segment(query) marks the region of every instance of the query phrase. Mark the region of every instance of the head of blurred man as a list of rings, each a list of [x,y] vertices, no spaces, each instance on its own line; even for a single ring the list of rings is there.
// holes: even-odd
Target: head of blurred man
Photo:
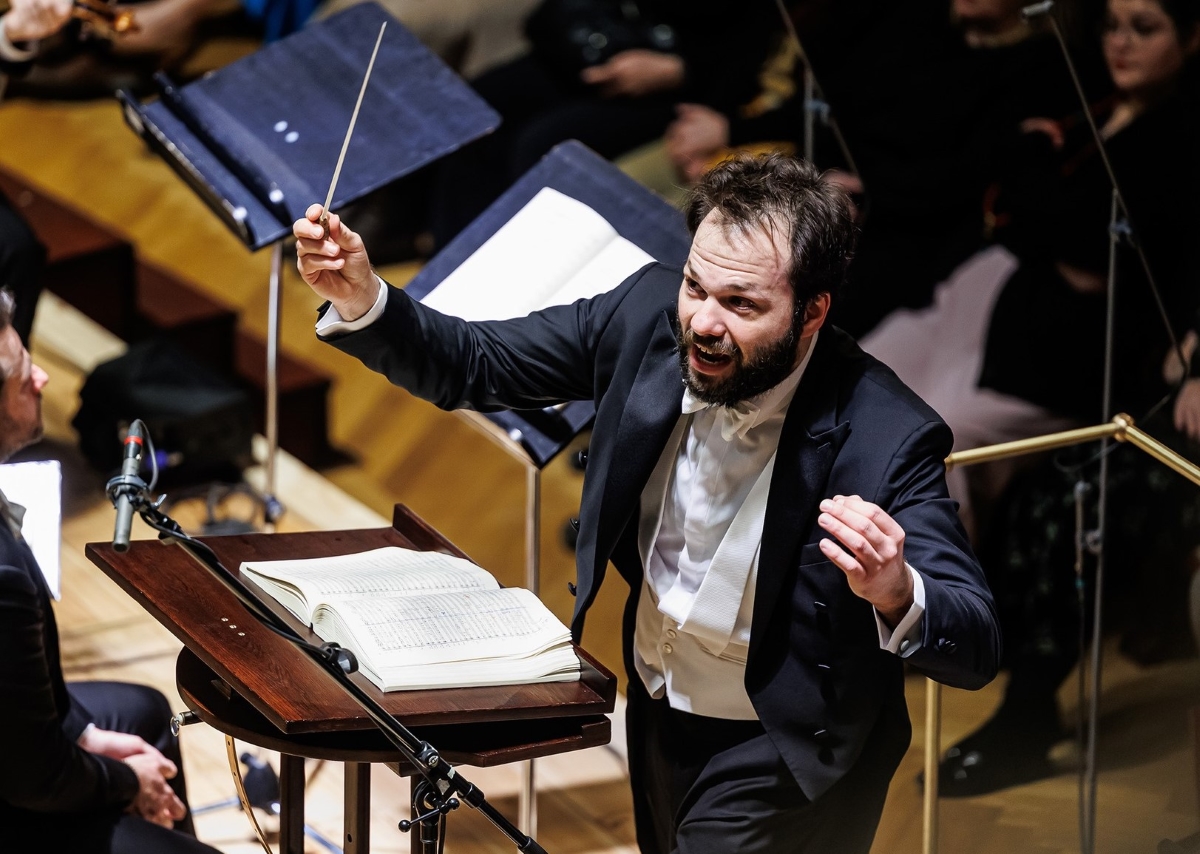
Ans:
[[[1022,24],[1020,12],[1023,6],[1028,5],[1031,0],[951,0],[951,15],[958,25],[969,33],[988,34],[995,34],[1004,32]]]
[[[711,170],[693,189],[685,212],[693,238],[677,303],[676,334],[683,378],[693,396],[706,403],[729,406],[762,393],[776,385],[800,364],[815,334],[825,321],[833,292],[843,283],[854,245],[855,231],[848,197],[807,162],[775,155],[732,159]]]
[[[48,379],[47,374],[33,362],[12,325],[15,302],[10,292],[0,289],[0,461],[6,460],[13,454],[41,438],[43,431],[41,404],[41,393]]]

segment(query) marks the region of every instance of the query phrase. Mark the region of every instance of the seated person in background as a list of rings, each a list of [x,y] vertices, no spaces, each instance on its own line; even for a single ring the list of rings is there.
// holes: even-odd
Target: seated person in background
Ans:
[[[294,225],[300,274],[326,303],[318,333],[409,391],[444,408],[522,409],[587,398],[598,408],[583,486],[573,636],[578,639],[610,561],[629,586],[622,637],[629,683],[628,740],[638,844],[644,854],[801,854],[864,854],[870,849],[889,783],[912,735],[904,697],[904,663],[949,684],[975,688],[990,680],[1000,651],[991,600],[943,483],[944,457],[952,437],[932,411],[825,318],[852,251],[854,231],[847,197],[806,162],[772,157],[729,161],[708,174],[693,192],[686,215],[694,239],[684,271],[651,263],[606,294],[506,321],[469,323],[424,307],[374,275],[362,240],[333,214],[325,239],[316,204]],[[519,286],[522,270],[493,270],[498,285]]]
[[[567,139],[578,139],[602,155],[612,159],[662,134],[674,115],[674,105],[681,101],[704,103],[723,110],[753,98],[757,73],[781,27],[772,0],[750,0],[733,8],[716,0],[648,0],[639,4],[639,30],[658,43],[622,50],[596,63],[585,56],[570,57],[567,22],[556,17],[555,1],[549,0],[530,19],[533,52],[471,81],[478,93],[502,115],[499,130],[445,159],[436,169],[432,195],[431,224],[436,244],[441,247],[553,147]],[[610,18],[621,19],[619,0],[599,0],[598,7],[610,7]]]
[[[865,349],[891,365],[953,427],[956,451],[1102,420],[1110,184],[1082,114],[1057,121],[1029,121],[1023,154],[999,185],[991,215],[1002,243],[974,255],[937,289],[934,305],[921,312],[899,312],[862,340]],[[973,794],[1048,773],[1047,753],[1061,735],[1054,692],[1071,669],[1077,649],[1071,549],[1058,547],[1046,531],[1073,529],[1072,479],[1044,466],[1005,490],[1013,468],[996,464],[951,471],[948,483],[974,527],[990,578],[1003,605],[1007,661],[1014,675],[1000,711],[983,728],[950,750],[940,778],[947,794]],[[1102,48],[1117,95],[1093,108],[1132,218],[1177,336],[1182,338],[1200,299],[1200,258],[1194,245],[1200,222],[1193,200],[1200,194],[1200,115],[1193,75],[1200,46],[1200,6],[1189,0],[1109,0]],[[1112,412],[1125,411],[1139,420],[1168,394],[1181,374],[1163,377],[1163,360],[1178,369],[1178,360],[1168,354],[1168,337],[1134,249],[1123,245],[1118,249]],[[1147,536],[1172,554],[1157,557],[1163,567],[1185,561],[1190,503],[1154,485],[1178,477],[1126,453],[1115,470],[1114,506],[1127,510],[1110,514],[1114,553],[1123,540],[1132,566],[1145,560]],[[1186,382],[1176,403],[1178,427],[1194,434],[1196,381]],[[1002,493],[1001,517],[987,525],[983,507]],[[1158,516],[1141,512],[1151,506],[1170,509]],[[1177,590],[1167,606],[1182,600]]]
[[[152,688],[115,682],[64,683],[54,614],[46,581],[20,531],[24,510],[0,496],[0,649],[0,754],[4,761],[0,779],[0,839],[5,850],[61,852],[76,854],[218,854],[192,836],[178,744],[169,727],[170,709],[165,698]],[[14,309],[12,295],[0,290],[0,461],[39,438],[42,431],[40,395],[48,377],[33,363],[11,325]],[[177,822],[183,832],[170,829]]]
[[[859,338],[895,308],[927,305],[934,285],[978,246],[979,200],[990,174],[986,169],[1025,117],[1065,112],[1075,97],[1053,38],[1021,21],[1022,0],[963,0],[899,3],[888,0],[807,0],[790,4],[807,60],[823,92],[857,173],[840,179],[848,191],[865,194],[862,235],[843,295],[834,309],[832,322]],[[725,147],[772,140],[796,143],[803,139],[803,60],[794,65],[794,94],[775,109],[751,116],[695,104],[682,104],[666,135],[668,151],[683,177],[693,181]],[[845,169],[849,166],[832,140],[818,139],[816,158],[820,166]]]
[[[862,341],[864,348],[889,365],[945,418],[955,432],[955,451],[1101,420],[1110,184],[1083,117],[1077,113],[1059,121],[1029,120],[1024,142],[993,194],[997,244],[974,254],[937,288],[934,304],[925,310],[897,312]],[[1200,194],[1200,164],[1196,157],[1200,128],[1195,91],[1185,72],[1200,47],[1200,11],[1194,3],[1151,0],[1109,0],[1104,52],[1117,94],[1093,108],[1135,225],[1178,336],[1193,316],[1200,259],[1192,245],[1200,227],[1200,216],[1189,200]],[[1118,254],[1118,292],[1113,409],[1139,416],[1169,391],[1159,369],[1168,340],[1135,251],[1126,246]],[[970,532],[983,520],[972,512],[972,497],[993,498],[1003,489],[1005,468],[952,470],[948,478],[952,495],[960,502]],[[1151,162],[1171,171],[1170,181],[1145,166]]]

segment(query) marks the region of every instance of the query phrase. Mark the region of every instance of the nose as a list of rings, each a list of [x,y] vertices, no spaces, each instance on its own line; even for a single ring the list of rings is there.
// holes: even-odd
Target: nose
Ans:
[[[48,373],[35,364],[31,368],[31,377],[34,388],[36,392],[40,393],[47,383],[49,379]]]
[[[690,319],[690,327],[694,334],[706,337],[715,338],[724,337],[726,330],[721,309],[717,300],[708,297],[703,302]]]
[[[1113,48],[1125,51],[1131,47],[1133,40],[1133,34],[1131,28],[1124,26],[1120,26],[1112,29],[1108,35]]]

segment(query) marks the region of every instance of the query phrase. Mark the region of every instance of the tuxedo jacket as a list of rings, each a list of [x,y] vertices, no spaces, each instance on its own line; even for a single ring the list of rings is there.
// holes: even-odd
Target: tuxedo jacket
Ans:
[[[904,698],[902,658],[881,649],[872,605],[852,594],[843,572],[819,550],[818,503],[827,496],[856,494],[885,508],[905,531],[904,557],[923,576],[926,598],[923,638],[906,661],[945,684],[976,689],[991,680],[998,666],[1000,642],[993,602],[944,484],[944,458],[953,444],[950,429],[886,367],[867,355],[841,331],[829,327],[822,332],[785,418],[766,506],[745,681],[746,690],[762,723],[807,796],[816,799],[860,759],[891,777],[911,735]],[[585,473],[577,550],[577,600],[571,629],[577,640],[610,561],[631,586],[623,633],[629,678],[634,613],[644,577],[636,541],[641,494],[680,416],[684,386],[672,323],[682,273],[653,263],[605,295],[508,321],[467,323],[424,308],[392,288],[382,315],[365,329],[328,339],[407,390],[445,409],[535,408],[569,400],[594,399],[597,411]],[[867,738],[885,714],[900,722],[872,757],[862,755]]]
[[[57,630],[48,586],[27,544],[13,535],[8,525],[0,519],[0,647],[4,652],[0,659],[0,839],[37,840],[49,846],[85,814],[122,810],[138,794],[136,773],[126,763],[87,752],[75,744],[92,717],[68,692],[60,666]]]

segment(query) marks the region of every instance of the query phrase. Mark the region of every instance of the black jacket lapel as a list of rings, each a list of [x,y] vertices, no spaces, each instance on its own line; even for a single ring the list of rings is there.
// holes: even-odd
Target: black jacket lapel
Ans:
[[[681,414],[683,387],[678,359],[675,352],[675,336],[668,314],[664,311],[660,316],[621,411],[614,439],[602,449],[594,447],[588,463],[588,477],[603,488],[597,509],[595,539],[585,543],[585,531],[581,531],[580,598],[576,608],[576,630],[582,629],[577,618],[591,603],[617,539],[640,504],[640,494]],[[590,578],[582,574],[590,570]]]
[[[748,654],[752,660],[764,634],[783,582],[815,520],[815,515],[835,459],[851,430],[848,422],[839,423],[838,384],[832,372],[836,370],[828,356],[835,349],[839,332],[827,328],[818,338],[817,346],[789,408],[781,436],[766,509]]]

